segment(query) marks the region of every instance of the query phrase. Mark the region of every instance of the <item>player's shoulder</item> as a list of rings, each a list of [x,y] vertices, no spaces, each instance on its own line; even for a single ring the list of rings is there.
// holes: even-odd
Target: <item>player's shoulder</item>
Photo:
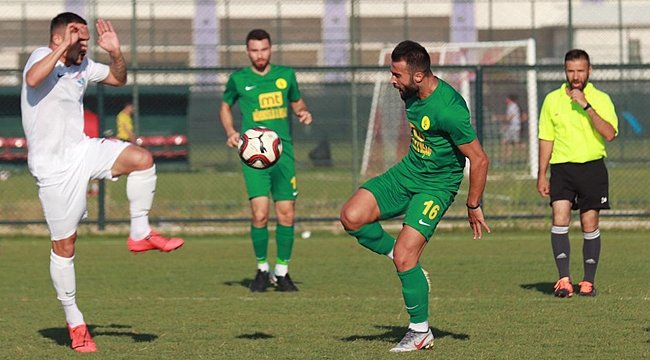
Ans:
[[[42,59],[48,55],[53,51],[51,48],[47,47],[39,47],[34,50],[30,55],[26,64],[26,68],[30,67],[33,64],[37,62]]]
[[[277,65],[273,64],[271,70],[272,68],[272,71],[278,74],[293,74],[296,72],[295,71],[292,67],[283,65]]]
[[[608,99],[610,98],[608,94],[604,91],[597,88],[593,83],[589,82],[586,86],[584,90],[586,95],[594,95],[599,97],[603,99]]]
[[[241,68],[237,70],[236,70],[230,74],[230,78],[236,80],[250,75],[251,74],[251,70],[250,67],[244,67],[246,68]]]
[[[545,101],[554,101],[562,97],[562,96],[566,96],[566,86],[564,83],[563,85],[547,93],[545,97]]]

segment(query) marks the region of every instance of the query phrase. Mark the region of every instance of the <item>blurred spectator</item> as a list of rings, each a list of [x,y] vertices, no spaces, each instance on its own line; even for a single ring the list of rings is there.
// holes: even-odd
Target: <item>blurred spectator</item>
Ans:
[[[132,118],[134,110],[133,104],[131,102],[127,102],[117,116],[116,121],[117,134],[116,135],[118,139],[128,142],[133,143],[137,142],[134,133],[133,118]]]
[[[506,104],[506,110],[505,115],[502,119],[504,124],[501,133],[502,134],[501,145],[502,154],[501,161],[507,161],[512,156],[513,148],[520,148],[521,125],[522,121],[521,110],[517,102],[517,96],[513,94],[508,94],[505,100]]]

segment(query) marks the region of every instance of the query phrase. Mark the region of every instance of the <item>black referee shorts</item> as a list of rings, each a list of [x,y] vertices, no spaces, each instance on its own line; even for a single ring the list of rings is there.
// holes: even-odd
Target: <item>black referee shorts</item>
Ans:
[[[559,200],[568,200],[572,202],[572,209],[577,210],[610,209],[608,190],[608,173],[603,158],[597,160],[584,163],[569,163],[551,164],[550,169],[551,173],[550,182],[550,203]]]

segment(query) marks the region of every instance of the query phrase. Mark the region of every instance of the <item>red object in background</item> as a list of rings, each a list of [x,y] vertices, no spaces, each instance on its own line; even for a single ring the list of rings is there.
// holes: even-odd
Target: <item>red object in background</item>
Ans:
[[[93,112],[89,110],[84,110],[84,133],[88,136],[92,138],[99,138],[99,120],[98,115]]]

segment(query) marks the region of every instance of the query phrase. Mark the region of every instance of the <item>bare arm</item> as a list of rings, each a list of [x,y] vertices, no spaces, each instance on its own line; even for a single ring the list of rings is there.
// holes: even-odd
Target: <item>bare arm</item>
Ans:
[[[98,39],[97,41],[98,45],[108,53],[111,59],[110,69],[108,77],[101,82],[105,84],[115,86],[123,86],[127,80],[127,71],[126,62],[121,51],[118,37],[110,21],[99,19],[96,24]]]
[[[53,70],[57,62],[69,48],[71,45],[76,43],[79,39],[79,30],[83,31],[85,25],[73,23],[67,25],[62,41],[58,45],[52,42],[53,51],[45,57],[32,65],[26,74],[25,79],[26,84],[30,87],[39,87],[41,84]]]
[[[602,135],[605,140],[609,142],[613,141],[616,137],[616,132],[613,126],[609,123],[602,119],[595,109],[590,107],[586,111],[590,119],[596,130]]]
[[[550,185],[546,175],[550,161],[554,143],[553,141],[539,139],[539,157],[538,166],[537,185],[537,189],[539,193],[542,197],[547,197],[550,193]]]
[[[292,109],[294,113],[298,118],[300,122],[305,125],[310,125],[313,119],[311,114],[308,110],[307,106],[302,98],[297,101],[291,103]]]
[[[226,145],[232,148],[236,147],[239,141],[240,133],[235,130],[233,122],[232,110],[230,105],[224,102],[222,102],[220,110],[220,120],[226,134]]]
[[[602,118],[597,112],[596,110],[591,107],[589,107],[586,112],[590,119],[594,127],[603,137],[606,141],[610,142],[614,140],[616,136],[616,131],[613,126],[604,120]],[[578,89],[573,89],[567,92],[573,101],[583,108],[587,106],[588,102],[585,97],[584,93]]]
[[[468,220],[475,239],[482,237],[482,229],[486,229],[488,233],[491,231],[485,220],[480,204],[486,184],[489,164],[489,160],[478,140],[476,139],[471,142],[458,146],[459,150],[468,158],[470,163],[469,186],[468,196],[466,203],[468,207]]]

